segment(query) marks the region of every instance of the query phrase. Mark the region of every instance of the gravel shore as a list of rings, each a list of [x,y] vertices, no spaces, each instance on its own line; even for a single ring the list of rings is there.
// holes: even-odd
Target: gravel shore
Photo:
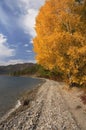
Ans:
[[[76,88],[76,90],[69,90],[64,88],[66,88],[64,83],[61,83],[50,80],[46,80],[46,82],[41,86],[31,92],[28,93],[28,101],[26,98],[22,104],[22,108],[17,111],[15,115],[15,112],[12,116],[1,123],[0,124],[0,130],[86,130],[86,123],[85,125],[86,117],[86,105],[83,104],[80,98],[80,96],[82,93],[83,92],[79,92]]]

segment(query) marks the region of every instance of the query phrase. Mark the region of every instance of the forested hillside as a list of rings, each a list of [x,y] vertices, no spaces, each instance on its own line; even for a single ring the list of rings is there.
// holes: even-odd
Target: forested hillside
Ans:
[[[36,25],[35,29],[37,34],[35,38],[33,39],[34,45],[34,51],[36,54],[36,58],[37,62],[43,66],[45,68],[50,71],[55,70],[56,73],[60,73],[63,74],[65,80],[68,81],[69,85],[72,86],[86,86],[86,0],[60,0],[62,1],[56,0],[46,0],[44,6],[42,6],[36,19]]]
[[[29,70],[35,66],[35,64],[31,63],[25,63],[23,64],[18,64],[5,66],[0,66],[0,74],[4,74],[15,75],[20,75],[25,72],[23,71],[25,70]]]

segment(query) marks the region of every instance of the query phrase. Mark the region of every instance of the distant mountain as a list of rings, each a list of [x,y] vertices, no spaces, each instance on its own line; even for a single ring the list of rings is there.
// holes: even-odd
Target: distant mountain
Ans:
[[[17,76],[23,76],[21,75],[25,76],[23,75],[33,76],[46,78],[62,81],[63,79],[63,75],[59,70],[58,72],[54,70],[52,71],[49,70],[44,68],[44,67],[38,64],[32,63],[25,63],[23,64],[19,64],[4,66],[0,66],[0,75],[4,75]]]
[[[5,66],[0,66],[0,74],[8,74],[13,73],[19,71],[23,71],[23,70],[31,68],[35,66],[37,64],[31,63],[26,63],[22,64],[18,64]]]

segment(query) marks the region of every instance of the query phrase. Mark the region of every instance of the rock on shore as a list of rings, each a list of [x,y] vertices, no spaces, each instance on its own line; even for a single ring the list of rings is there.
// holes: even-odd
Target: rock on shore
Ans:
[[[70,91],[65,91],[67,90],[63,89],[65,85],[64,83],[61,83],[50,80],[46,80],[46,81],[42,86],[37,88],[35,95],[35,97],[31,100],[30,101],[30,105],[21,111],[14,115],[9,118],[0,124],[0,130],[86,130],[86,123],[85,125],[86,117],[86,112],[85,114],[86,107],[81,101],[79,97],[80,93],[74,90]]]

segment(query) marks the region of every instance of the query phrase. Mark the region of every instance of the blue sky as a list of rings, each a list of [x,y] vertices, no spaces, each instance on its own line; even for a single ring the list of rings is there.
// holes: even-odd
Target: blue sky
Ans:
[[[36,34],[35,29],[34,31],[35,21],[35,17],[37,16],[39,9],[44,3],[45,0],[0,0],[0,65],[4,65],[20,63],[29,62],[35,62],[34,55],[34,53],[32,49],[33,47],[32,39]]]

